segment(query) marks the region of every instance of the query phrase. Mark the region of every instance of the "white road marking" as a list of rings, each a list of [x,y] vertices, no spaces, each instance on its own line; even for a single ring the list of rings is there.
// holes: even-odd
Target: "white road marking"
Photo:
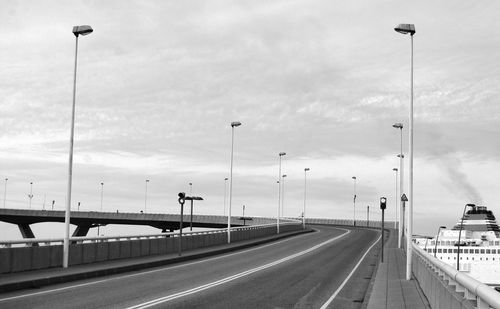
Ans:
[[[127,309],[140,309],[147,308],[170,301],[178,298],[196,293],[213,287],[227,283],[232,281],[249,275],[262,270],[275,266],[303,255],[309,253],[342,237],[350,233],[352,231],[344,229],[340,229],[347,231],[340,235],[323,242],[310,248],[286,257],[264,265],[227,277],[219,280],[184,291],[163,297],[158,298],[150,301],[126,308]]]
[[[257,250],[271,246],[277,245],[291,240],[296,239],[296,237],[288,238],[277,242],[276,242],[241,251],[239,251],[210,258],[192,262],[178,265],[162,267],[162,268],[131,274],[114,277],[85,283],[68,286],[49,290],[26,294],[4,298],[0,298],[0,302],[34,296],[57,292],[101,283],[116,280],[127,278],[134,277],[157,272],[178,268],[185,267],[197,264],[224,258]],[[297,237],[304,237],[310,234],[302,234]]]
[[[320,308],[321,309],[326,309],[335,298],[342,289],[353,274],[357,269],[365,257],[368,253],[375,245],[381,238],[381,234],[378,239],[369,247],[365,253],[360,259],[356,265],[350,273],[335,292],[332,295]]]

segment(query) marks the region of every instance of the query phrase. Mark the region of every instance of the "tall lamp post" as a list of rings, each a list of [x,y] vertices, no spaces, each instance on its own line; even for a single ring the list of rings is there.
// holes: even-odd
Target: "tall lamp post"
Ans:
[[[438,229],[438,231],[436,237],[434,252],[434,257],[436,257],[436,256],[438,241],[441,229],[445,229],[447,227],[443,226],[440,226]]]
[[[398,228],[398,224],[397,223],[399,219],[398,216],[398,206],[399,202],[398,189],[398,168],[393,168],[393,170],[395,173],[395,206],[396,214],[395,218],[394,227],[395,229]]]
[[[278,197],[277,218],[277,234],[279,234],[280,215],[281,194],[281,184],[280,180],[281,176],[281,163],[282,157],[286,155],[286,153],[284,152],[280,152],[279,155],[279,166],[278,183],[279,187],[278,194],[279,192]]]
[[[393,127],[400,130],[400,152],[397,156],[400,161],[399,173],[400,185],[398,201],[397,206],[399,203],[399,213],[400,213],[399,217],[398,240],[398,248],[401,248],[401,242],[403,230],[402,227],[404,224],[404,220],[405,220],[403,212],[403,203],[400,198],[404,192],[404,166],[403,143],[403,132],[402,134],[403,124],[401,123],[394,123]]]
[[[232,188],[233,174],[232,176],[233,170],[233,162],[234,142],[234,128],[240,126],[242,122],[231,122],[232,133],[231,152],[230,173],[230,177],[229,196],[229,200],[228,217],[227,238],[229,244],[230,242],[230,236],[231,220],[231,216],[232,196]]]
[[[145,202],[144,213],[148,212],[147,211],[147,194],[148,184],[150,180],[148,179],[146,179],[145,182]]]
[[[411,278],[412,249],[412,242],[413,216],[413,37],[415,33],[415,26],[412,24],[401,24],[394,28],[395,31],[402,34],[410,34],[411,42],[411,60],[410,83],[410,98],[409,121],[409,171],[408,212],[408,220],[407,247],[407,251],[406,276],[406,280],[410,280]]]
[[[72,181],[73,152],[74,138],[74,133],[76,94],[76,84],[78,45],[78,39],[79,35],[87,35],[93,32],[93,30],[90,26],[86,25],[80,26],[74,26],[72,31],[76,38],[75,53],[74,79],[73,88],[73,94],[72,113],[71,122],[69,155],[68,174],[68,183],[66,203],[65,216],[65,233],[63,245],[63,268],[68,268],[69,250],[69,229],[70,219],[71,203]]]
[[[224,210],[223,215],[226,215],[226,198],[227,182],[228,178],[226,176],[224,179]]]
[[[353,197],[353,226],[356,226],[356,215],[355,217],[356,211],[355,212],[356,203],[356,182],[357,178],[356,176],[352,176],[353,182],[354,180]]]
[[[5,182],[4,193],[4,199],[3,208],[6,208],[6,200],[7,184],[8,178],[5,178]]]
[[[33,184],[33,182],[30,182],[30,193],[28,194],[29,200],[29,209],[31,209],[32,200],[33,196],[32,190]]]
[[[311,169],[309,168],[304,168],[304,201],[302,217],[303,225],[303,229],[305,229],[305,219],[306,205],[307,187],[307,172]]]
[[[460,259],[459,261],[460,255],[461,238],[461,234],[463,227],[463,223],[466,212],[466,208],[469,207],[473,208],[476,206],[473,204],[466,204],[464,207],[463,214],[461,219],[461,223],[460,225],[458,241],[457,248],[457,271],[459,271],[460,265]]]
[[[283,218],[284,216],[284,206],[285,190],[285,179],[287,176],[288,175],[284,174],[282,176],[282,190],[281,207],[281,214]]]

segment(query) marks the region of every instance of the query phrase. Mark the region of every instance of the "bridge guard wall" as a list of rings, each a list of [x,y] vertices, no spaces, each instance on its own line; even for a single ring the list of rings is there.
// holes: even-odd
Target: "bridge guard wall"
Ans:
[[[174,253],[178,251],[179,237],[172,235],[163,237],[109,241],[99,239],[86,243],[71,243],[69,254],[69,266],[112,260]],[[41,246],[20,247],[0,248],[0,273],[9,273],[57,267],[62,266],[62,245],[39,245]],[[227,234],[223,229],[213,232],[182,236],[182,250],[185,251],[227,243]],[[235,242],[267,236],[276,233],[276,226],[270,226],[255,227],[250,226],[236,229],[231,232],[231,240]],[[302,229],[302,224],[287,224],[280,227],[281,233]]]

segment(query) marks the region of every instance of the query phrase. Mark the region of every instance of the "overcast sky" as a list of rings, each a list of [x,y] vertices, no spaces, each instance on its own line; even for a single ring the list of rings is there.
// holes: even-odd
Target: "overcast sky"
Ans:
[[[304,168],[309,166],[307,215],[313,217],[352,218],[353,176],[357,177],[356,217],[366,219],[366,205],[371,205],[371,218],[378,218],[378,198],[388,197],[388,219],[395,219],[395,175],[391,168],[398,166],[400,135],[391,125],[396,122],[404,123],[404,150],[406,154],[410,89],[410,38],[392,30],[398,23],[415,23],[414,44],[414,224],[416,233],[435,234],[439,225],[451,226],[459,219],[465,203],[480,203],[500,215],[499,177],[500,173],[499,105],[500,89],[500,37],[494,32],[500,24],[500,2],[496,1],[291,1],[86,1],[2,1],[0,20],[0,173],[7,181],[6,208],[28,208],[30,185],[33,181],[32,209],[48,208],[55,199],[55,209],[63,210],[66,191],[75,46],[72,26],[90,24],[95,32],[79,39],[72,205],[81,202],[81,210],[100,210],[101,182],[104,182],[104,211],[137,212],[144,209],[145,182],[148,178],[147,212],[179,213],[176,196],[179,191],[189,192],[188,182],[193,182],[193,194],[205,197],[194,209],[199,214],[224,214],[224,178],[229,176],[231,141],[231,121],[243,122],[235,131],[233,189],[233,213],[240,215],[243,204],[249,216],[275,216],[278,197],[278,152],[286,152],[282,165],[285,178],[285,216],[301,215],[304,192]],[[15,228],[9,227],[14,238],[21,237]]]

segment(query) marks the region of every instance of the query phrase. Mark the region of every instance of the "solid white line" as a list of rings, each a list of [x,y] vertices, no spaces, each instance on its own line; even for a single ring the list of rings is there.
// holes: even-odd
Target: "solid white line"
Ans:
[[[4,298],[0,299],[0,302],[17,299],[34,296],[57,292],[75,288],[79,288],[85,286],[116,280],[133,277],[139,276],[152,273],[184,267],[215,260],[246,253],[268,247],[280,244],[284,242],[290,241],[297,238],[295,237],[289,238],[276,242],[241,251],[239,251],[210,258],[183,264],[172,266],[168,266],[157,269],[152,270],[144,271],[137,273],[119,276],[85,283],[68,286],[49,290],[26,294]],[[296,237],[304,237],[310,234],[303,234]]]
[[[235,280],[265,269],[278,265],[301,256],[305,254],[309,253],[342,237],[352,232],[349,230],[341,229],[347,231],[340,235],[323,242],[310,248],[294,254],[275,261],[237,274],[200,286],[184,291],[174,294],[162,297],[126,308],[127,309],[139,309],[148,308],[160,304],[185,296],[189,295]]]
[[[371,245],[360,259],[356,265],[350,273],[335,292],[332,295],[320,308],[321,309],[326,309],[338,294],[342,289],[353,274],[357,269],[365,257],[368,253],[375,245],[381,238],[381,234],[378,239]]]

